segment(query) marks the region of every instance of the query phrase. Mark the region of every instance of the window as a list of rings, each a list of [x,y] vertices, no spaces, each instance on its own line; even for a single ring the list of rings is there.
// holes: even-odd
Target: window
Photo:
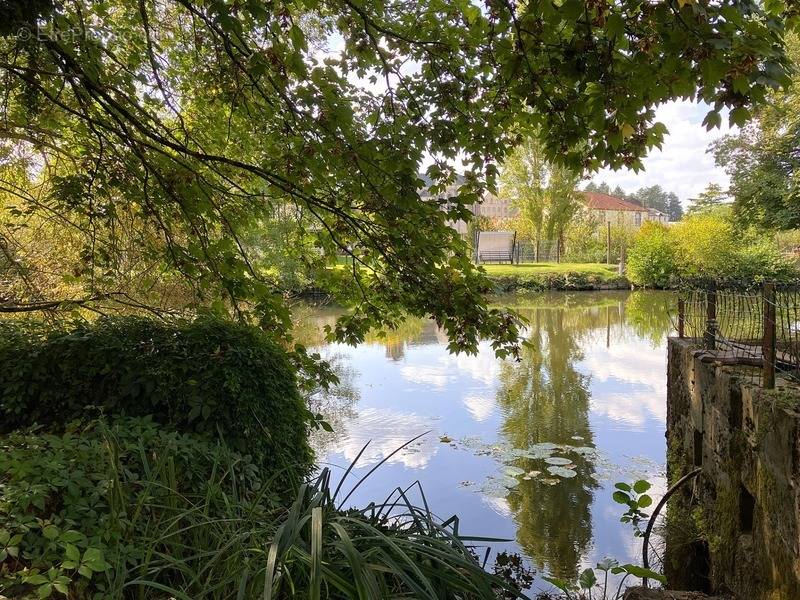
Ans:
[[[637,211],[635,215],[635,222],[636,226],[640,226],[642,221],[642,213]]]

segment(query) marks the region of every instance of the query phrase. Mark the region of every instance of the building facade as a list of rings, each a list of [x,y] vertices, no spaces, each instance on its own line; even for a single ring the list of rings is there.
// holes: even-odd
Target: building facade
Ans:
[[[647,208],[636,202],[599,192],[585,191],[580,193],[584,196],[586,211],[597,220],[604,223],[638,229],[645,221],[656,221],[662,223],[669,223],[669,216],[653,208]]]
[[[654,221],[666,224],[670,221],[667,214],[652,208],[647,208],[636,202],[599,192],[585,191],[577,192],[583,201],[585,212],[601,223],[610,223],[615,226],[622,226],[637,230],[644,222]],[[472,205],[470,209],[474,215],[500,221],[515,218],[519,213],[519,209],[507,199],[493,195],[487,194],[482,202]],[[460,221],[451,224],[460,234],[467,234],[467,224]]]

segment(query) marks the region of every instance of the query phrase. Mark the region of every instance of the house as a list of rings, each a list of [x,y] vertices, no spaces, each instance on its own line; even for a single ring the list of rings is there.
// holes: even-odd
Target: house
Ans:
[[[654,208],[647,208],[634,200],[628,200],[600,192],[588,191],[577,191],[577,194],[583,201],[585,211],[599,222],[622,226],[637,229],[646,221],[655,221],[666,224],[670,221],[668,215]],[[482,202],[468,207],[474,215],[485,217],[500,224],[505,220],[514,218],[519,214],[519,210],[509,199],[486,193]],[[461,220],[450,225],[464,236],[467,231],[467,225]]]
[[[653,208],[649,208],[648,211],[650,216],[650,220],[656,221],[665,224],[669,224],[670,220],[669,215],[658,210]]]
[[[664,213],[652,208],[647,208],[635,201],[621,198],[600,192],[584,191],[576,192],[584,202],[585,210],[599,221],[603,223],[610,222],[614,225],[622,225],[634,228],[640,227],[643,222],[650,220],[665,223],[669,223],[669,217]],[[516,217],[519,211],[509,200],[488,194],[482,203],[473,207],[474,214],[492,219],[507,219]]]
[[[474,206],[473,213],[477,216],[483,216],[492,219],[507,219],[516,217],[519,213],[519,209],[515,206],[507,199],[490,194],[486,194],[483,200],[480,204]]]
[[[600,192],[588,191],[580,192],[584,197],[586,211],[601,223],[609,222],[613,225],[627,226],[633,228],[638,228],[647,220],[661,220],[662,215],[668,221],[667,216],[654,209],[646,208],[636,202],[624,199]]]

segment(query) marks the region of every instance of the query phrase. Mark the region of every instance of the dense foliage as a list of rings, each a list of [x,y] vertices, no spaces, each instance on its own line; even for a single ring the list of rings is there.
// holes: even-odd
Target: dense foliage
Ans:
[[[629,255],[628,272],[631,282],[639,286],[660,287],[679,284],[747,285],[764,281],[785,281],[797,277],[798,269],[795,261],[783,255],[774,239],[763,231],[743,230],[737,228],[726,214],[717,212],[699,212],[668,228],[655,224],[643,226],[635,239]]]
[[[471,264],[465,246],[446,221],[468,217],[467,209],[487,186],[493,188],[497,168],[521,134],[539,131],[548,157],[579,169],[605,165],[638,168],[644,152],[662,142],[666,127],[654,121],[656,105],[672,98],[696,97],[712,105],[707,124],[718,124],[725,107],[734,123],[744,123],[751,105],[788,80],[782,36],[797,20],[797,7],[784,1],[629,0],[621,3],[490,0],[482,7],[465,0],[362,2],[358,0],[307,0],[269,3],[232,0],[64,0],[4,1],[0,32],[0,109],[1,255],[5,286],[0,302],[2,310],[53,310],[76,305],[212,306],[215,311],[249,317],[279,331],[289,328],[280,271],[258,262],[276,256],[323,279],[339,253],[349,254],[357,266],[337,280],[340,299],[353,308],[331,333],[342,340],[360,341],[370,327],[395,324],[403,311],[435,317],[450,335],[453,350],[475,350],[479,337],[492,337],[500,354],[515,350],[519,329],[513,315],[488,307],[481,294],[487,282]],[[446,199],[423,200],[421,166],[425,164],[434,196],[455,182],[457,167],[466,177]],[[282,228],[282,235],[258,236],[264,225]],[[282,251],[261,253],[252,244],[276,244]],[[47,249],[64,247],[63,257]]]
[[[220,437],[230,448],[252,456],[253,460],[283,481],[297,483],[310,470],[312,457],[307,438],[311,416],[297,389],[294,375],[284,350],[256,328],[205,318],[192,321],[167,322],[135,317],[120,317],[59,329],[15,325],[8,322],[0,324],[0,432],[37,424],[55,432],[72,420],[91,418],[97,414],[149,417],[178,431],[202,434],[209,439]]]
[[[786,90],[770,92],[768,103],[756,111],[756,119],[737,133],[719,140],[715,146],[715,156],[718,164],[725,167],[731,180],[729,193],[734,201],[734,209],[738,223],[774,229],[786,229],[800,227],[800,157],[797,152],[800,142],[800,73],[795,72],[793,79],[794,85]],[[795,64],[800,64],[800,37],[792,35],[787,38],[789,53]]]
[[[564,262],[582,262],[605,263],[609,258],[608,223],[600,220],[588,213],[584,213],[570,223],[565,232],[564,253],[560,256]],[[610,226],[610,261],[615,264],[623,261],[636,233],[636,229],[628,225],[616,223]]]
[[[101,421],[70,425],[63,434],[46,434],[30,431],[13,432],[0,439],[0,593],[23,598],[25,589],[40,597],[54,596],[79,598],[132,596],[160,584],[172,584],[185,591],[181,597],[198,597],[205,587],[202,580],[192,582],[192,576],[207,570],[213,577],[226,571],[246,572],[251,560],[262,558],[255,548],[270,531],[276,489],[252,460],[220,444],[192,434],[179,434],[148,419],[118,418],[111,424]]]
[[[145,599],[320,598],[336,599],[397,597],[482,599],[493,597],[518,597],[508,577],[490,576],[457,530],[457,519],[443,525],[423,509],[407,504],[408,498],[362,510],[343,510],[326,480],[317,486],[302,484],[289,510],[278,504],[283,489],[248,457],[194,434],[179,434],[148,419],[117,418],[110,424],[102,420],[69,427],[59,436],[24,430],[0,438],[0,594],[16,598],[67,597],[78,600],[93,598],[130,598]]]
[[[530,241],[538,248],[539,242],[555,240],[559,248],[563,250],[565,230],[580,208],[580,198],[576,190],[579,179],[578,173],[548,160],[541,142],[536,137],[528,137],[519,144],[507,158],[500,176],[500,196],[518,209],[518,216],[515,220],[515,229],[521,239]]]
[[[639,285],[663,288],[668,286],[676,271],[676,263],[675,248],[667,227],[659,223],[649,221],[644,223],[637,233],[628,256],[627,269],[628,276],[632,282]]]
[[[539,273],[528,273],[489,275],[494,287],[494,292],[499,294],[506,293],[528,291],[540,291],[557,290],[570,291],[598,289],[604,285],[623,285],[627,282],[624,277],[608,273],[599,274],[576,271],[567,271],[563,272]]]

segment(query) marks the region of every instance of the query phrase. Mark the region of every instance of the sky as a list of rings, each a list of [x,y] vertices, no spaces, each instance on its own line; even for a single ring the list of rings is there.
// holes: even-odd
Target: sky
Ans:
[[[618,185],[628,193],[646,186],[659,185],[665,190],[675,192],[685,207],[689,204],[688,200],[704,190],[709,183],[717,183],[727,190],[729,178],[722,168],[715,165],[713,155],[707,152],[710,143],[722,136],[737,130],[727,126],[727,116],[723,115],[723,126],[708,133],[702,123],[709,106],[686,101],[666,103],[658,108],[656,119],[667,126],[669,133],[665,138],[662,150],[653,149],[644,160],[645,170],[638,173],[625,169],[615,171],[605,168],[590,178],[596,182],[606,182],[613,188]]]

